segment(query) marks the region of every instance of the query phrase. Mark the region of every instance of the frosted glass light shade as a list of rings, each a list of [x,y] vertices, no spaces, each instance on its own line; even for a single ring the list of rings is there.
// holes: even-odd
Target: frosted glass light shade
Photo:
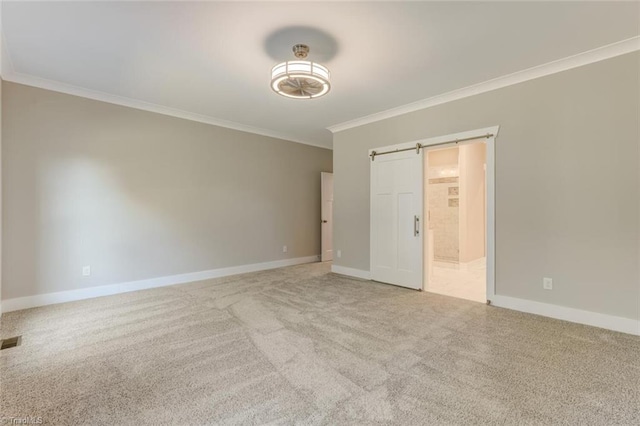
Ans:
[[[272,68],[271,77],[271,87],[276,93],[290,98],[307,99],[320,97],[328,93],[331,87],[330,82],[330,73],[327,68],[319,64],[308,61],[288,61],[276,65]]]

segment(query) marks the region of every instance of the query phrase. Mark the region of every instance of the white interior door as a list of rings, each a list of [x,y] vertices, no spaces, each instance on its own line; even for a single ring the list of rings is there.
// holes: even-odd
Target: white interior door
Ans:
[[[333,174],[331,173],[322,172],[321,175],[321,252],[321,261],[332,261],[332,224],[333,202]]]
[[[410,150],[391,154],[376,156],[371,166],[371,276],[373,280],[415,289],[422,289],[423,279],[423,234],[422,229],[423,207],[423,151]]]

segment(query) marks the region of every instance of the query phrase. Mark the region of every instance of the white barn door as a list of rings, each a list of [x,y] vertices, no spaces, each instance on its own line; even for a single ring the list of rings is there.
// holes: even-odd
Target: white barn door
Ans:
[[[422,230],[423,216],[423,149],[418,153],[414,150],[375,156],[371,164],[371,276],[373,280],[405,287],[421,290],[423,285],[423,234]]]

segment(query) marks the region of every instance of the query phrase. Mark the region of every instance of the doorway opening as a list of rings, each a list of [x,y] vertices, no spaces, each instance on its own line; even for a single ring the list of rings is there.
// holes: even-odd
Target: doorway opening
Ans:
[[[499,130],[498,126],[435,137],[424,140],[386,146],[369,150],[370,174],[370,264],[369,279],[418,290],[441,292],[437,287],[438,270],[433,267],[451,268],[458,277],[460,271],[474,270],[484,281],[484,294],[479,289],[476,295],[443,293],[489,303],[495,295],[495,140]],[[459,218],[462,214],[465,218],[461,226],[458,218],[457,256],[448,257],[440,251],[437,264],[434,251],[432,260],[430,251],[436,244],[436,232],[431,233],[434,241],[429,242],[429,172],[428,157],[431,151],[457,147],[456,162],[448,161],[443,164],[451,167],[441,167],[442,176],[432,175],[433,183],[447,183],[436,179],[457,177],[458,181],[457,189],[446,188],[446,208],[449,208],[449,197],[453,209],[457,204]],[[468,214],[460,211],[467,201],[467,188],[472,188],[474,206],[481,202],[484,228],[473,227],[472,232],[479,231],[481,240],[484,250],[478,254],[461,246],[460,235],[470,233]],[[477,166],[474,170],[474,175],[484,176],[471,179],[477,185],[481,182],[484,186],[479,188],[460,185],[461,176],[465,178],[471,171],[461,163],[467,163],[470,158],[466,147],[475,145],[475,149],[482,149],[484,160],[481,171]],[[438,226],[434,218],[433,227]]]
[[[487,302],[487,148],[484,138],[451,146],[440,146],[426,149],[424,157],[424,210],[425,214],[424,287],[426,291],[479,302]]]

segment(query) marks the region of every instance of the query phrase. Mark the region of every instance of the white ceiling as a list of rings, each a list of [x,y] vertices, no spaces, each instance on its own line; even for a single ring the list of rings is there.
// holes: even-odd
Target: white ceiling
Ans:
[[[330,126],[457,89],[639,35],[640,31],[640,3],[588,2],[437,2],[258,2],[198,3],[180,2],[2,2],[2,29],[14,72],[251,126],[292,139],[328,147],[332,145]],[[292,100],[275,95],[269,88],[270,69],[276,62],[291,59],[290,46],[303,41],[311,45],[310,59],[320,61],[332,71],[332,91],[325,97],[312,100]]]

